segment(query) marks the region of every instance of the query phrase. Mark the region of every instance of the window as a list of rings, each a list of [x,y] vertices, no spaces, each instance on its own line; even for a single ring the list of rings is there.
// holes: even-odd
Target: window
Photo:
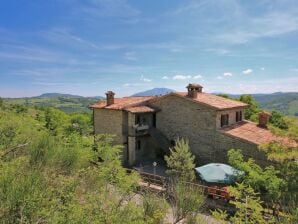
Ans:
[[[242,121],[242,111],[237,111],[236,114],[236,122],[238,122]]]
[[[221,127],[225,126],[229,124],[229,115],[228,114],[224,114],[222,115],[221,116]]]
[[[153,117],[153,121],[152,124],[153,122],[153,127],[156,127],[156,114],[154,112]]]
[[[140,124],[140,115],[136,115],[135,125],[136,124]]]
[[[136,146],[136,150],[140,151],[141,149],[141,142],[142,141],[138,140]]]

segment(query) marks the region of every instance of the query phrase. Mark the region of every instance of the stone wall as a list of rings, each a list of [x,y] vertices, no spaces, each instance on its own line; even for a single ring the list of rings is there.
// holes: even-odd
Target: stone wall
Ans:
[[[123,134],[122,136],[123,130],[123,115],[122,111],[118,110],[98,109],[94,109],[94,132],[97,134],[111,134],[116,135],[115,139],[115,143],[120,144],[124,143],[123,142]]]
[[[216,111],[207,106],[198,104],[174,95],[170,95],[152,103],[152,106],[159,108],[161,111],[157,113],[156,117],[157,121],[157,128],[170,140],[175,140],[179,137],[184,137],[188,139],[192,152],[196,155],[197,161],[200,164],[212,161],[216,158],[214,144],[216,140]]]
[[[236,112],[240,109],[236,109],[224,111],[217,111],[209,107],[192,102],[173,95],[162,98],[158,101],[152,103],[152,106],[159,108],[161,111],[157,113],[156,120],[157,118],[157,128],[161,131],[171,140],[175,140],[179,137],[184,137],[189,139],[190,149],[196,156],[196,161],[198,165],[200,165],[212,162],[220,162],[227,163],[227,151],[232,148],[238,149],[242,149],[244,154],[255,158],[260,162],[264,161],[265,157],[263,153],[259,152],[256,145],[243,140],[225,135],[217,130],[220,126],[220,115],[228,113],[229,115],[229,123],[232,124],[236,122]],[[244,111],[242,111],[242,116],[244,116]]]
[[[267,165],[270,163],[269,162],[266,158],[266,157],[265,153],[259,150],[257,145],[247,141],[218,132],[217,140],[216,153],[217,154],[219,159],[218,162],[227,162],[228,159],[227,154],[230,149],[241,149],[243,155],[245,159],[252,158],[260,165]]]

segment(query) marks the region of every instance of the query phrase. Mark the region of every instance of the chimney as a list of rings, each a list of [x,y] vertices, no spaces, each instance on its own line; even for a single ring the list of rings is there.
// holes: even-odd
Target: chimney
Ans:
[[[263,111],[259,113],[259,122],[258,126],[263,128],[267,128],[267,124],[271,115],[270,113]]]
[[[114,104],[114,97],[115,93],[111,91],[107,91],[109,92],[106,92],[106,98],[107,106]]]
[[[191,98],[195,98],[193,99],[197,98],[198,94],[198,93],[202,93],[202,89],[203,87],[201,85],[197,84],[190,84],[186,87],[188,91],[188,95],[187,96]]]

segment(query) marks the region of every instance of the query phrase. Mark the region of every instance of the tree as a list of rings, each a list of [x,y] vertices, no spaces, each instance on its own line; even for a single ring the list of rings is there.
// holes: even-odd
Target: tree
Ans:
[[[165,157],[166,163],[167,161],[167,166],[170,168],[169,173],[176,176],[181,179],[189,181],[192,181],[195,177],[194,171],[195,165],[194,161],[195,159],[194,155],[191,153],[188,140],[182,138],[178,138],[174,147],[170,149],[170,155]]]
[[[203,205],[205,201],[204,190],[196,185],[194,184],[185,182],[172,178],[169,184],[168,188],[169,200],[171,207],[173,215],[173,223],[179,223],[182,219],[186,223],[196,223],[197,216]]]
[[[258,112],[260,111],[259,107],[258,107],[257,103],[254,98],[250,95],[241,95],[239,100],[244,103],[248,104],[249,105],[247,109],[245,111],[245,119],[256,121],[257,119]]]
[[[4,102],[2,98],[0,96],[0,108],[2,108],[4,104]]]
[[[275,111],[272,111],[271,116],[269,120],[270,123],[276,127],[280,128],[281,129],[287,130],[288,128],[288,126],[282,114]]]
[[[268,166],[263,168],[256,164],[254,160],[250,158],[245,162],[242,154],[240,150],[232,149],[228,151],[228,160],[231,165],[236,168],[245,172],[245,174],[242,178],[242,183],[250,186],[257,192],[262,193],[269,202],[273,202],[277,200],[281,195],[281,188],[283,185],[283,180],[278,177],[279,171],[272,166]]]
[[[281,189],[282,194],[280,198],[281,208],[287,213],[293,213],[295,214],[288,216],[294,218],[292,219],[298,218],[296,209],[298,206],[298,193],[297,189],[298,177],[298,166],[297,162],[298,154],[298,147],[294,145],[290,146],[285,145],[274,141],[267,144],[261,145],[260,148],[262,151],[266,152],[268,160],[275,162],[277,168],[280,172],[282,174],[282,178],[284,182]],[[294,144],[295,140],[291,139]]]
[[[256,224],[254,223],[265,224],[270,223],[269,221],[264,219],[264,217],[262,213],[263,211],[262,202],[258,196],[250,186],[246,185],[243,183],[237,183],[235,187],[229,187],[229,195],[234,199],[229,202],[233,204],[234,204],[237,210],[235,214],[230,220],[233,223],[237,223]]]

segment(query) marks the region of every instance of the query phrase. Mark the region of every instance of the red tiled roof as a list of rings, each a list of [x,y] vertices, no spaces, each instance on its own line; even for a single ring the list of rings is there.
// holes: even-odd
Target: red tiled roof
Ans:
[[[187,99],[210,106],[214,108],[222,110],[224,109],[228,109],[240,107],[245,107],[248,105],[247,104],[234,100],[228,99],[218,96],[206,93],[198,93],[198,95],[196,99],[194,99],[187,97],[187,92],[178,92],[174,93],[167,94],[169,95],[176,95],[181,97],[185,97]],[[106,102],[104,102],[91,106],[91,108],[100,108],[111,109],[122,110],[122,109],[134,106],[141,104],[141,105],[147,101],[154,99],[163,98],[161,97],[146,96],[144,97],[133,97],[115,98],[115,103],[109,106],[106,106]]]
[[[147,106],[133,106],[135,107],[131,107],[124,109],[127,111],[134,113],[142,113],[151,112],[155,112],[155,109],[152,108]]]
[[[259,127],[257,124],[249,121],[244,121],[228,126],[221,129],[220,130],[222,133],[251,142],[258,145],[268,143],[272,141],[278,141],[286,145],[290,146],[294,146],[295,144],[296,143],[292,142],[287,138],[283,137],[279,137],[275,135],[268,129]]]
[[[114,104],[108,106],[107,107],[106,102],[104,102],[97,104],[91,106],[91,108],[110,109],[121,110],[126,108],[129,107],[135,106],[143,103],[155,97],[148,96],[146,97],[130,97],[116,98],[115,97]]]
[[[197,97],[198,98],[194,99],[187,97],[187,92],[177,92],[175,93],[171,93],[181,96],[186,97],[189,99],[196,101],[200,103],[205,104],[220,110],[234,108],[240,107],[244,107],[248,106],[248,105],[242,102],[234,100],[229,99],[211,94],[205,93],[198,93]]]

